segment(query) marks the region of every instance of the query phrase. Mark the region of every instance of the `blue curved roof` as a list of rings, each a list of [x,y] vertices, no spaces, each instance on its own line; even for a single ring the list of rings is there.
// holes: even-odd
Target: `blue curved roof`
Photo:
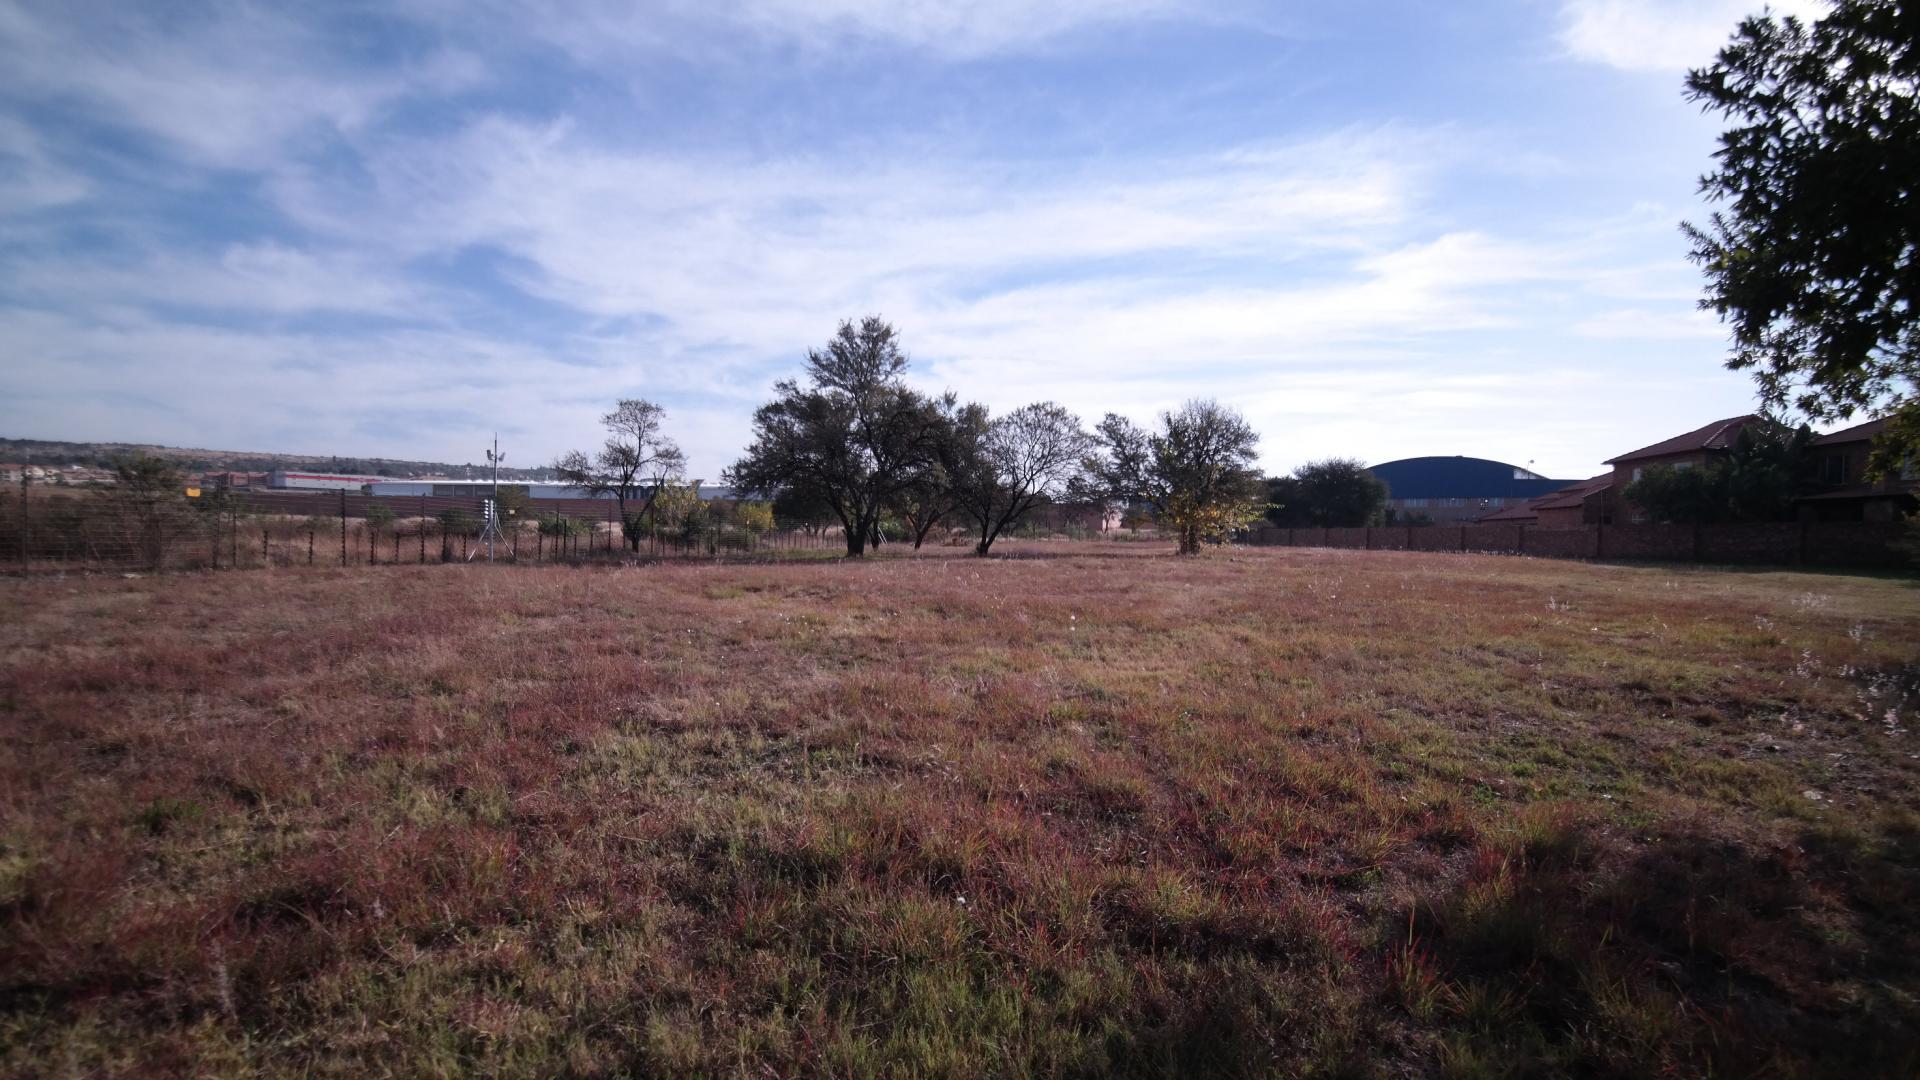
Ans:
[[[1389,485],[1391,498],[1532,498],[1565,487],[1575,481],[1543,478],[1522,468],[1503,462],[1463,456],[1428,456],[1402,459],[1371,466],[1368,470]]]

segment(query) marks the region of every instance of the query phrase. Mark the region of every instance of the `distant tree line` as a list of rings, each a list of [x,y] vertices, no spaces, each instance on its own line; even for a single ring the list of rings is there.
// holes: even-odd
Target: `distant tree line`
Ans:
[[[363,457],[233,453],[195,449],[61,441],[0,438],[0,460],[27,465],[50,466],[75,465],[112,471],[128,458],[151,457],[163,461],[179,471],[193,473],[216,471],[265,472],[276,470],[323,472],[398,477],[433,475],[458,476],[470,473],[477,478],[488,474],[483,465]],[[556,480],[555,468],[501,468],[501,478],[523,482]]]
[[[1175,533],[1181,553],[1191,554],[1258,519],[1266,506],[1264,484],[1253,465],[1258,437],[1237,413],[1213,401],[1194,401],[1162,414],[1150,429],[1111,414],[1091,431],[1064,405],[1039,401],[996,416],[985,405],[915,390],[904,381],[909,361],[894,327],[877,316],[842,323],[826,345],[808,352],[801,376],[776,383],[774,398],[755,411],[747,451],[722,476],[737,494],[764,500],[740,504],[733,514],[747,522],[784,520],[807,527],[839,527],[849,556],[858,557],[886,541],[904,541],[918,547],[939,527],[966,529],[979,556],[1046,507],[1079,506],[1102,516],[1130,509]],[[665,409],[642,399],[628,399],[602,418],[610,435],[598,452],[570,452],[554,464],[563,481],[618,500],[630,544],[683,485],[684,456],[664,431]]]

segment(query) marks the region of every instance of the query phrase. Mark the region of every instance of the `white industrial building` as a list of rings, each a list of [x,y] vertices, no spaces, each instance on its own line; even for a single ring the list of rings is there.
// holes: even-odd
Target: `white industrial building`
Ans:
[[[492,480],[396,480],[388,478],[379,478],[367,485],[368,494],[379,496],[422,496],[437,497],[486,496],[494,486]],[[523,489],[530,499],[570,499],[613,498],[611,494],[597,496],[580,488],[555,482],[503,482],[498,485],[503,489]],[[731,499],[735,497],[733,489],[724,487],[702,487],[700,481],[692,481],[702,500]]]
[[[358,491],[369,485],[388,481],[392,478],[367,475],[298,472],[283,470],[272,470],[269,475],[269,487],[273,489],[296,490],[335,490]]]

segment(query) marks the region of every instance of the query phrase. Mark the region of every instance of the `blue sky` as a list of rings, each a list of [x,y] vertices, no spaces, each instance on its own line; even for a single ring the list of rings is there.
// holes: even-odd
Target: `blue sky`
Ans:
[[[1705,213],[1694,192],[1718,126],[1680,98],[1684,69],[1704,63],[1759,0],[1493,0],[1472,4],[1097,0],[783,0],[523,3],[422,0],[362,4],[0,3],[0,435],[473,461],[496,427],[513,465],[598,443],[596,417],[620,396],[661,401],[696,475],[715,479],[745,443],[751,411],[842,318],[880,312],[903,331],[917,384],[1006,408],[1051,398],[1093,421],[1109,410],[1144,419],[1189,397],[1215,396],[1247,413],[1272,471],[1324,456],[1479,455],[1582,478],[1608,456],[1752,407],[1749,379],[1722,368],[1725,332],[1695,305],[1700,285],[1677,224]]]

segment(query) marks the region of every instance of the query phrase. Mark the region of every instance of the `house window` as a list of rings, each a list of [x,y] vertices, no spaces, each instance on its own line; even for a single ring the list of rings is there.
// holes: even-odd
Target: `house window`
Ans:
[[[1834,454],[1822,458],[1822,482],[1831,485],[1845,484],[1846,470],[1846,464],[1844,455]]]
[[[1425,508],[1429,502],[1426,498],[1408,498],[1401,501],[1402,506],[1406,508]]]
[[[1634,467],[1632,475],[1632,480],[1637,481],[1643,477],[1643,469],[1640,467]]]

